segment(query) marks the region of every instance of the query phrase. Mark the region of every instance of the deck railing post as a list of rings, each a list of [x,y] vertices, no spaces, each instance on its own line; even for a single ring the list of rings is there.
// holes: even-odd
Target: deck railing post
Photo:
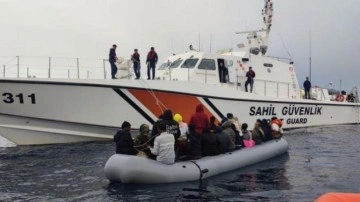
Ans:
[[[51,78],[51,57],[49,57],[49,65],[48,78]]]
[[[6,65],[3,65],[3,78],[5,78],[6,74],[5,75]]]
[[[19,56],[15,56],[17,57],[17,78],[21,77],[20,76],[20,63],[19,65],[20,60]]]
[[[80,79],[80,75],[79,64],[79,58],[77,58],[76,62],[77,60],[77,78]]]
[[[87,70],[87,79],[89,79],[89,70]]]
[[[106,70],[105,59],[103,59],[103,65],[104,75],[104,79],[106,79]]]
[[[70,79],[70,69],[68,69],[68,79]]]
[[[277,81],[277,97],[279,97],[279,83]]]
[[[29,78],[29,67],[27,67],[27,78]]]

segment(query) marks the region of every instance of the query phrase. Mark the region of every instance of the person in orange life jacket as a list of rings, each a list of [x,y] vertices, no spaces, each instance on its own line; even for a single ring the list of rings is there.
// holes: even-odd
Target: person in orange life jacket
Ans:
[[[207,115],[205,114],[203,105],[202,104],[198,104],[196,107],[196,111],[191,117],[189,124],[193,125],[197,128],[195,128],[197,134],[202,134],[204,128],[209,128],[210,126],[209,119]]]
[[[305,93],[305,99],[310,99],[310,90],[312,86],[311,87],[311,82],[309,81],[309,77],[306,77],[306,79],[303,84],[304,89]]]
[[[249,70],[246,74],[247,79],[245,83],[245,91],[248,92],[248,86],[250,83],[250,91],[252,94],[254,81],[255,76],[256,76],[254,71],[253,71],[251,66],[250,65]]]
[[[116,144],[116,153],[118,154],[122,154],[135,155],[138,153],[134,147],[134,143],[130,132],[131,128],[131,124],[129,122],[125,121],[122,124],[121,129],[123,130],[121,130],[116,133],[114,137],[114,141]]]
[[[154,47],[151,47],[151,49],[148,53],[146,62],[147,64],[147,70],[148,80],[150,80],[151,79],[150,74],[150,69],[152,72],[152,80],[156,79],[155,78],[155,70],[158,59],[158,56],[154,49]]]
[[[271,135],[273,139],[279,139],[283,136],[282,121],[276,117],[273,117],[271,120]]]
[[[116,59],[117,61],[116,50],[117,46],[115,43],[110,50],[109,53],[109,62],[111,66],[111,73],[112,79],[116,79],[115,75],[116,75],[118,69],[116,65],[115,66]]]
[[[136,74],[136,79],[140,79],[140,56],[138,52],[138,49],[134,49],[134,53],[132,54],[131,59],[133,61],[133,65],[135,76]]]

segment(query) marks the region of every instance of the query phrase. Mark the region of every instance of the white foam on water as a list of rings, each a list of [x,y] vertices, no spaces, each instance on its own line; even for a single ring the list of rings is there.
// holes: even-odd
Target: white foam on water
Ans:
[[[0,147],[16,147],[16,144],[12,142],[1,136],[0,137]]]

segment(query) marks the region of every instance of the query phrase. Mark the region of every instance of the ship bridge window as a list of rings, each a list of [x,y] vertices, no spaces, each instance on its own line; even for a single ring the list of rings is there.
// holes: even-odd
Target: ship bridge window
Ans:
[[[189,59],[186,59],[184,63],[182,64],[181,68],[187,68],[191,69],[194,68],[199,60],[198,58],[193,58]]]
[[[183,60],[179,58],[179,59],[176,60],[172,63],[171,64],[169,67],[171,69],[179,67],[179,66],[183,61]]]
[[[215,60],[209,59],[203,59],[199,65],[198,69],[207,70],[216,70]]]
[[[164,62],[166,63],[162,63],[158,68],[158,70],[163,70],[167,68],[170,64],[170,62]]]
[[[264,66],[267,67],[273,67],[273,64],[268,63],[264,63]]]

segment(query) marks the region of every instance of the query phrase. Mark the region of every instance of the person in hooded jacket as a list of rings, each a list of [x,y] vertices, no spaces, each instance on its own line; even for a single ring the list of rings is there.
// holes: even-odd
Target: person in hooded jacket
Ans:
[[[263,141],[265,137],[264,132],[261,127],[262,121],[258,119],[255,123],[254,128],[252,132],[252,137],[256,144],[257,145],[261,144]]]
[[[229,120],[225,121],[222,125],[223,129],[223,131],[229,138],[229,145],[228,149],[229,151],[233,151],[235,148],[236,135],[232,128],[232,122]]]
[[[131,124],[129,122],[125,121],[122,124],[121,129],[123,129],[119,131],[115,134],[113,139],[116,144],[116,153],[119,154],[135,155],[139,152],[134,148],[134,143],[130,132],[131,128]]]
[[[215,130],[216,134],[216,138],[218,146],[219,152],[221,154],[228,152],[230,141],[230,139],[228,135],[224,133],[223,134],[223,130],[221,126],[217,126]]]
[[[267,141],[272,140],[271,131],[271,126],[268,120],[266,119],[264,119],[260,122],[262,122],[261,127],[262,131],[263,129],[264,135],[264,142]]]
[[[219,150],[217,141],[215,133],[211,132],[209,128],[205,128],[203,132],[202,139],[202,156],[214,156],[219,154]]]
[[[207,115],[205,114],[203,105],[201,104],[200,104],[196,106],[196,111],[191,117],[189,124],[194,125],[196,126],[195,130],[197,134],[202,134],[204,128],[209,128],[210,126],[209,119]]]

